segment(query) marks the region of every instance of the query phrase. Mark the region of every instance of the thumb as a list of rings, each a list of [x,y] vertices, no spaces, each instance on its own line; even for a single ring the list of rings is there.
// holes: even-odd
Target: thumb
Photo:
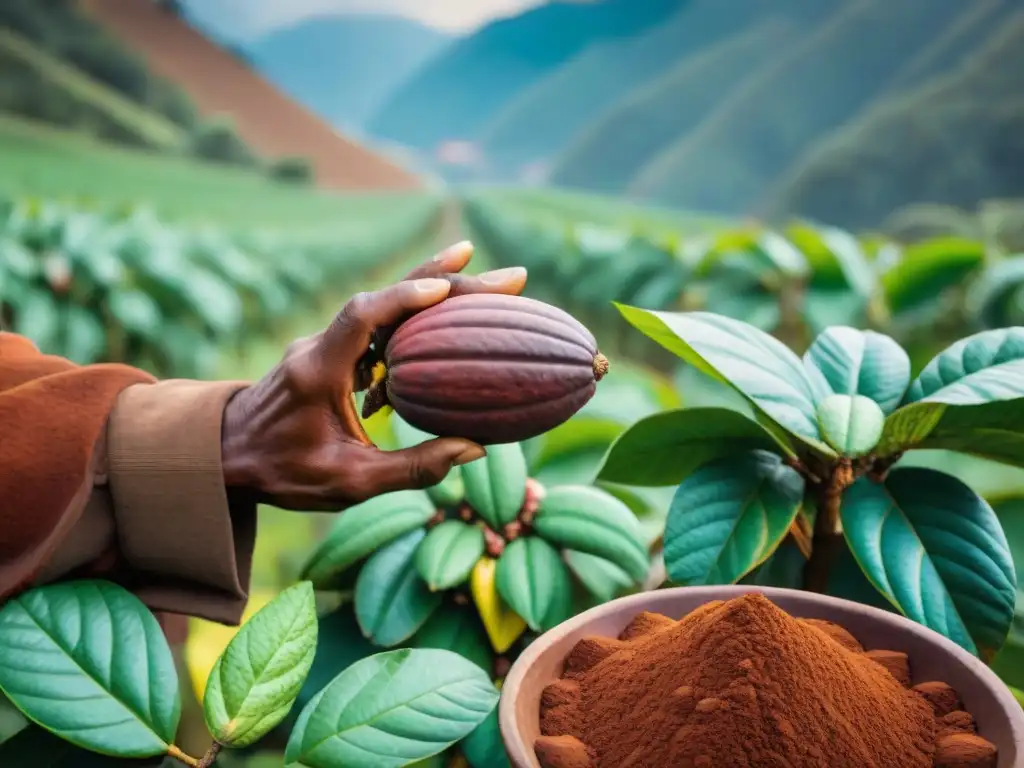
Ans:
[[[373,486],[376,493],[386,493],[400,490],[423,489],[440,483],[453,468],[484,457],[487,451],[481,446],[471,441],[458,438],[436,438],[403,450],[379,452],[375,461]]]

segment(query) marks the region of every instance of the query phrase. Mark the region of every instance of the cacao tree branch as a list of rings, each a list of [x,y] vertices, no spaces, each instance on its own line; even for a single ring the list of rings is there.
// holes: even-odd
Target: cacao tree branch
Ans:
[[[811,544],[811,555],[804,568],[804,587],[808,592],[825,593],[831,571],[839,557],[845,544],[840,521],[840,506],[843,493],[854,482],[855,476],[852,463],[848,458],[841,458],[833,468],[826,482],[819,485],[817,489],[819,504]]]
[[[172,744],[168,746],[167,755],[176,760],[191,768],[197,768],[200,764],[200,760],[184,753],[176,745]]]
[[[214,765],[221,750],[222,746],[219,742],[214,741],[205,755],[197,762],[197,768],[209,768]]]

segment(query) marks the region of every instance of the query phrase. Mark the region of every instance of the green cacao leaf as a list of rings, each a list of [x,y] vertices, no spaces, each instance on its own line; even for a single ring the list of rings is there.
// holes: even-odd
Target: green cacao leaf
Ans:
[[[853,396],[837,394],[829,396],[820,402],[817,409],[820,430],[827,443],[843,456],[858,457],[868,454],[877,444],[883,432],[885,421],[885,415],[875,401],[860,395]]]
[[[318,624],[316,649],[312,666],[296,700],[299,711],[322,689],[341,672],[357,661],[377,653],[379,649],[364,637],[355,616],[353,603],[348,602],[319,619]],[[297,714],[294,707],[288,720]]]
[[[1020,323],[1024,307],[1020,304],[1021,288],[1024,284],[1024,255],[1018,255],[1000,260],[991,266],[974,282],[969,291],[966,302],[968,310],[979,325],[986,328],[998,328]]]
[[[34,589],[8,601],[0,611],[0,688],[26,716],[62,738],[85,749],[120,757],[145,757],[164,754],[175,736],[180,716],[180,698],[174,662],[160,626],[147,608],[135,596],[109,582],[86,580],[58,584]]]
[[[427,534],[422,528],[407,533],[376,552],[363,566],[356,581],[355,600],[356,616],[363,634],[376,645],[390,647],[403,642],[414,634],[440,605],[441,595],[429,591],[415,568],[415,552]]]
[[[531,536],[516,539],[507,546],[498,561],[496,573],[496,584],[499,595],[534,631],[543,631],[561,622],[557,618],[563,610],[563,601],[570,599],[572,586],[569,573],[557,550],[540,537]]]
[[[486,673],[476,665],[455,653],[432,649],[403,649],[378,654],[358,662],[340,674],[305,707],[292,731],[285,753],[285,763],[300,763],[308,768],[335,768],[339,766],[373,766],[377,768],[398,768],[438,753],[471,733],[496,706],[499,694]]]
[[[85,365],[97,362],[102,356],[107,344],[106,332],[101,321],[95,314],[83,307],[69,304],[61,313],[61,323],[63,327],[62,354],[69,359],[81,365]]]
[[[908,355],[893,339],[878,333],[840,326],[829,328],[818,336],[804,356],[804,365],[821,373],[831,393],[839,395],[859,395],[872,399],[887,415],[899,405],[910,382],[911,365]]]
[[[1024,409],[1020,406],[1024,393],[1024,328],[1016,327],[982,332],[958,341],[934,358],[911,384],[904,399],[904,405],[888,417],[878,452],[885,455],[913,448],[953,450],[1024,467]]]
[[[240,748],[255,743],[285,718],[293,705],[312,664],[317,644],[317,617],[313,589],[310,582],[300,582],[279,594],[243,625],[215,664],[207,683],[203,702],[206,725],[216,740],[225,746]]]
[[[992,661],[991,668],[1010,686],[1024,687],[1024,591],[1018,583],[1014,614],[1006,643]],[[1015,494],[990,501],[1006,536],[1015,567],[1024,566],[1024,496]]]
[[[946,290],[962,283],[968,275],[983,264],[985,245],[980,241],[957,238],[942,238],[913,245],[906,248],[900,261],[881,276],[881,284],[888,306],[894,314],[915,309],[934,301]]]
[[[508,768],[510,764],[504,748],[500,732],[497,708],[495,708],[476,729],[467,736],[460,744],[464,756],[472,768]]]
[[[785,538],[774,552],[759,566],[738,581],[742,584],[797,589],[802,588],[804,581],[804,571],[807,561],[800,549],[791,538]]]
[[[640,420],[622,434],[611,447],[598,474],[598,480],[638,486],[654,486],[675,485],[681,482],[699,467],[709,461],[744,450],[759,449],[781,451],[785,448],[763,427],[755,421],[730,409],[711,407],[679,409],[656,414]]]
[[[420,575],[431,591],[450,589],[465,582],[478,559],[483,555],[485,547],[483,529],[478,525],[473,525],[457,520],[447,520],[431,529],[416,551],[415,564]]]
[[[571,572],[575,574],[584,587],[601,602],[607,602],[626,593],[635,583],[629,574],[613,563],[603,558],[589,553],[572,550],[565,550],[566,562]]]
[[[941,633],[971,651],[989,660],[1005,641],[1013,614],[1017,580],[1007,540],[991,507],[962,482],[949,475],[923,468],[906,468],[893,470],[882,485],[863,478],[845,493],[841,509],[842,526],[850,548],[866,576],[904,615]]]
[[[493,653],[484,628],[477,613],[472,607],[455,604],[446,604],[436,611],[411,641],[411,646],[419,648],[434,648],[455,652],[476,664],[489,673],[493,666]]]
[[[525,496],[525,485],[527,477],[526,462],[520,444],[488,445],[486,456],[461,467],[467,502],[488,524],[492,529],[498,530],[515,519],[521,509]]]
[[[0,764],[5,768],[156,768],[165,764],[161,757],[141,758],[118,758],[84,750],[34,724],[30,724],[15,735],[0,743]]]
[[[400,536],[425,525],[437,513],[434,505],[423,491],[400,491],[379,496],[347,510],[336,519],[327,537],[316,550],[302,570],[301,578],[311,580],[317,589],[330,589],[334,581],[349,568],[383,546]]]
[[[599,489],[587,486],[562,486],[548,490],[541,502],[533,524],[533,530],[540,537],[560,548],[573,549],[602,557],[620,567],[636,582],[641,582],[648,571],[650,561],[640,525],[630,509],[619,499]]]
[[[741,321],[705,312],[676,313],[654,312],[623,305],[617,305],[626,320],[643,333],[700,370],[731,385],[754,405],[758,413],[768,422],[766,426],[780,441],[787,442],[790,435],[821,454],[831,456],[834,452],[820,441],[814,409],[814,394],[800,359],[777,339]]]
[[[670,507],[665,532],[664,558],[667,572],[673,582],[682,586],[734,583],[766,560],[785,537],[803,502],[804,482],[798,473],[784,464],[779,456],[763,451],[751,451],[742,454],[713,461],[692,474],[680,485]]]

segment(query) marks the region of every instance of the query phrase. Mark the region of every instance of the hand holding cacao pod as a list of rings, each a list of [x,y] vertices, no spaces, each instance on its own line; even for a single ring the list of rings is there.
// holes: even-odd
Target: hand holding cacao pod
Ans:
[[[469,243],[459,243],[411,272],[403,282],[353,297],[325,331],[291,343],[282,361],[258,382],[239,391],[225,408],[222,432],[222,471],[230,492],[283,508],[307,510],[340,510],[375,496],[397,490],[429,487],[441,481],[453,467],[482,457],[485,449],[467,439],[454,437],[435,439],[401,451],[381,451],[365,433],[356,413],[353,392],[366,388],[378,354],[375,341],[409,317],[451,296],[479,293],[516,294],[523,289],[527,272],[519,267],[473,276],[458,275],[473,254]]]
[[[593,396],[597,383],[608,370],[608,360],[598,352],[593,335],[575,319],[557,307],[516,295],[470,294],[451,298],[422,311],[399,326],[388,339],[363,409],[364,419],[387,403],[412,425],[436,436],[467,438],[482,445],[518,442],[541,434],[568,420]]]

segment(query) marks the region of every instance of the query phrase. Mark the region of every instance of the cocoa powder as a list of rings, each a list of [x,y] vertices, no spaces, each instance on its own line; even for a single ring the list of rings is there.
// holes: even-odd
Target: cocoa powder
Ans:
[[[825,621],[796,619],[756,592],[725,602],[710,602],[678,621],[653,613],[640,613],[617,638],[588,637],[580,641],[567,656],[562,678],[544,689],[541,701],[541,735],[534,747],[543,768],[935,768],[995,768],[996,747],[978,736],[973,722],[953,688],[934,681],[910,689],[910,664],[905,654],[884,650],[866,651],[846,629]]]

